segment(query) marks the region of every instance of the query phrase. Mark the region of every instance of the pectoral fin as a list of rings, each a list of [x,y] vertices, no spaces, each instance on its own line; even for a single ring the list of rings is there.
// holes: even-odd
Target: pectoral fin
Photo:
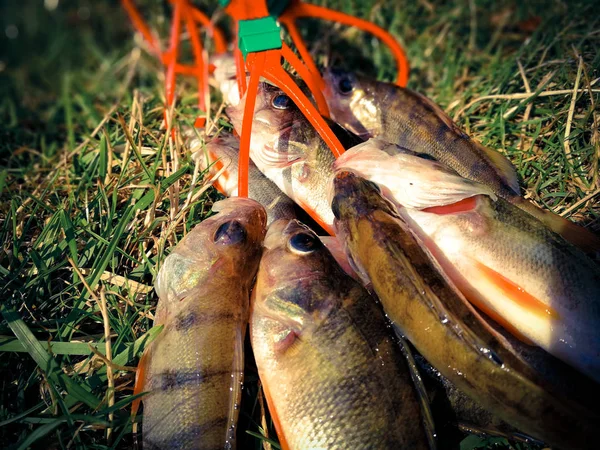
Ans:
[[[550,306],[541,301],[526,291],[508,278],[493,269],[478,261],[473,261],[473,267],[476,272],[473,276],[482,277],[489,283],[495,286],[497,290],[504,294],[506,300],[517,304],[528,312],[539,316],[546,317],[550,320],[559,320],[560,316],[558,312]],[[516,337],[525,343],[532,345],[532,342],[510,323],[508,318],[502,316],[484,302],[477,296],[469,296],[469,300],[476,306],[501,325]]]
[[[135,381],[134,385],[133,396],[144,392],[146,375],[147,368],[150,360],[150,347],[145,350],[140,359],[137,367]],[[134,419],[136,415],[139,408],[141,399],[137,397],[132,403],[131,415]]]
[[[289,450],[290,448],[285,438],[279,417],[278,416],[276,408],[269,391],[267,385],[262,384],[262,388],[266,398],[269,411],[274,424],[278,439],[282,450]]]

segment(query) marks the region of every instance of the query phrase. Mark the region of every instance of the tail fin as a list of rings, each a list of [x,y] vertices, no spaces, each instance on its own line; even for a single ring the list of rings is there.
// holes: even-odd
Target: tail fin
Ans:
[[[594,260],[599,262],[600,254],[600,237],[583,227],[550,211],[539,209],[536,205],[521,197],[514,197],[509,201],[538,219],[552,231],[562,236],[565,240],[578,247]]]

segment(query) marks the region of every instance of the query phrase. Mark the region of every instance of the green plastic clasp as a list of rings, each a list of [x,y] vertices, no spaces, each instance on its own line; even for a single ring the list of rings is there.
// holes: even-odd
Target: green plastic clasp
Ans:
[[[258,19],[244,20],[239,21],[239,47],[245,59],[249,52],[259,52],[274,49],[279,49],[283,46],[280,34],[280,27],[276,20],[271,16],[267,16]]]

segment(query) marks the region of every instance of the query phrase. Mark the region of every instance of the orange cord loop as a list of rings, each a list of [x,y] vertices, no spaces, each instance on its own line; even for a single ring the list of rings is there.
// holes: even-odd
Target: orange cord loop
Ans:
[[[398,74],[397,84],[405,87],[409,73],[409,66],[404,51],[391,34],[370,22],[331,9],[304,3],[300,0],[292,0],[278,20],[286,27],[300,55],[301,59],[285,44],[279,49],[248,53],[246,63],[238,45],[234,46],[234,57],[236,65],[236,75],[240,96],[246,96],[240,141],[238,195],[246,198],[248,194],[248,174],[251,133],[258,86],[261,76],[280,87],[299,108],[332,151],[337,159],[344,151],[342,144],[329,127],[322,115],[329,116],[327,104],[323,94],[325,84],[296,26],[296,19],[303,17],[313,17],[353,26],[370,33],[377,37],[389,47],[397,63]],[[151,32],[131,0],[121,1],[133,24],[148,43],[152,52],[156,53],[162,64],[166,66],[166,78],[165,82],[167,105],[171,106],[174,102],[176,74],[192,75],[197,78],[199,107],[208,111],[210,103],[208,77],[210,69],[198,30],[198,24],[204,26],[213,38],[217,54],[227,51],[227,43],[222,33],[205,14],[190,4],[189,0],[169,0],[174,6],[168,49],[162,53],[159,41]],[[258,19],[269,15],[266,0],[232,0],[224,10],[234,19],[236,36],[239,40],[239,21]],[[194,65],[178,64],[182,22],[190,37],[194,60]],[[313,93],[317,107],[316,108],[280,64],[283,56]],[[251,76],[247,81],[247,70]]]
[[[122,0],[122,3],[134,26],[142,35],[149,45],[152,51],[157,54],[162,64],[166,66],[166,73],[165,88],[168,107],[173,104],[174,99],[176,74],[189,75],[196,77],[198,85],[198,105],[200,109],[207,110],[210,103],[208,79],[209,66],[206,60],[206,56],[198,32],[198,23],[206,28],[214,41],[216,55],[227,51],[226,39],[220,29],[214,25],[206,15],[190,4],[189,0],[169,0],[174,6],[173,20],[171,28],[168,50],[161,52],[159,40],[152,33],[131,0]],[[177,63],[180,38],[181,24],[185,20],[185,25],[191,41],[194,58],[194,65],[185,65]]]
[[[320,78],[320,74],[296,26],[296,20],[303,17],[307,17],[320,18],[325,20],[332,21],[355,27],[374,35],[387,45],[396,60],[398,73],[396,83],[404,88],[407,84],[409,73],[409,64],[403,49],[392,35],[380,27],[370,22],[344,13],[320,6],[305,3],[300,0],[291,0],[289,5],[279,18],[280,23],[284,25],[288,31],[302,58],[309,69],[315,76]]]

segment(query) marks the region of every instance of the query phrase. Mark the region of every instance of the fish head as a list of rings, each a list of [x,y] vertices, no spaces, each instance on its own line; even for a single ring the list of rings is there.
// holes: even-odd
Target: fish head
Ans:
[[[279,134],[289,127],[302,115],[298,108],[286,93],[278,87],[266,82],[259,82],[256,96],[252,129],[252,135],[265,133],[274,134]],[[226,112],[237,132],[241,135],[242,131],[242,122],[248,94],[246,93],[237,105],[232,105],[226,108]]]
[[[223,271],[236,274],[241,280],[249,285],[256,271],[262,248],[266,227],[266,212],[258,202],[245,198],[234,197],[220,201],[213,205],[213,209],[217,214],[201,222],[184,237],[165,260],[157,277],[155,287],[158,295],[165,304],[177,304],[194,291],[202,289],[207,280]]]
[[[337,122],[363,139],[367,139],[380,133],[380,113],[376,101],[376,82],[368,80],[353,73],[339,68],[328,68],[323,75],[325,86],[324,95],[328,105],[332,118]]]
[[[258,88],[255,102],[250,149],[251,157],[261,171],[265,172],[272,168],[279,169],[288,167],[302,158],[307,147],[304,143],[316,133],[297,106],[285,92],[279,88],[265,82],[260,82]],[[238,134],[242,135],[244,111],[247,99],[247,93],[238,105],[227,107],[226,112]]]
[[[392,215],[396,215],[394,205],[382,195],[381,188],[374,182],[361,177],[352,171],[344,170],[340,170],[335,175],[332,181],[332,187],[329,192],[332,210],[337,221],[346,220],[355,215],[357,211],[364,215],[376,210],[381,210]]]
[[[382,190],[375,182],[365,179],[351,171],[342,170],[337,172],[333,178],[329,191],[329,195],[332,211],[335,218],[334,223],[334,227],[336,231],[336,236],[342,239],[349,235],[350,230],[346,228],[359,217],[372,215],[376,211],[380,211],[397,218],[396,207],[382,194]]]
[[[253,304],[254,316],[264,318],[263,324],[268,322],[274,331],[270,335],[275,336],[276,342],[271,342],[276,352],[283,351],[291,345],[298,336],[305,336],[326,319],[328,314],[339,302],[339,296],[331,294],[340,291],[344,283],[339,280],[352,280],[343,271],[315,233],[297,220],[279,220],[270,225],[265,241],[264,250],[253,294]]]

